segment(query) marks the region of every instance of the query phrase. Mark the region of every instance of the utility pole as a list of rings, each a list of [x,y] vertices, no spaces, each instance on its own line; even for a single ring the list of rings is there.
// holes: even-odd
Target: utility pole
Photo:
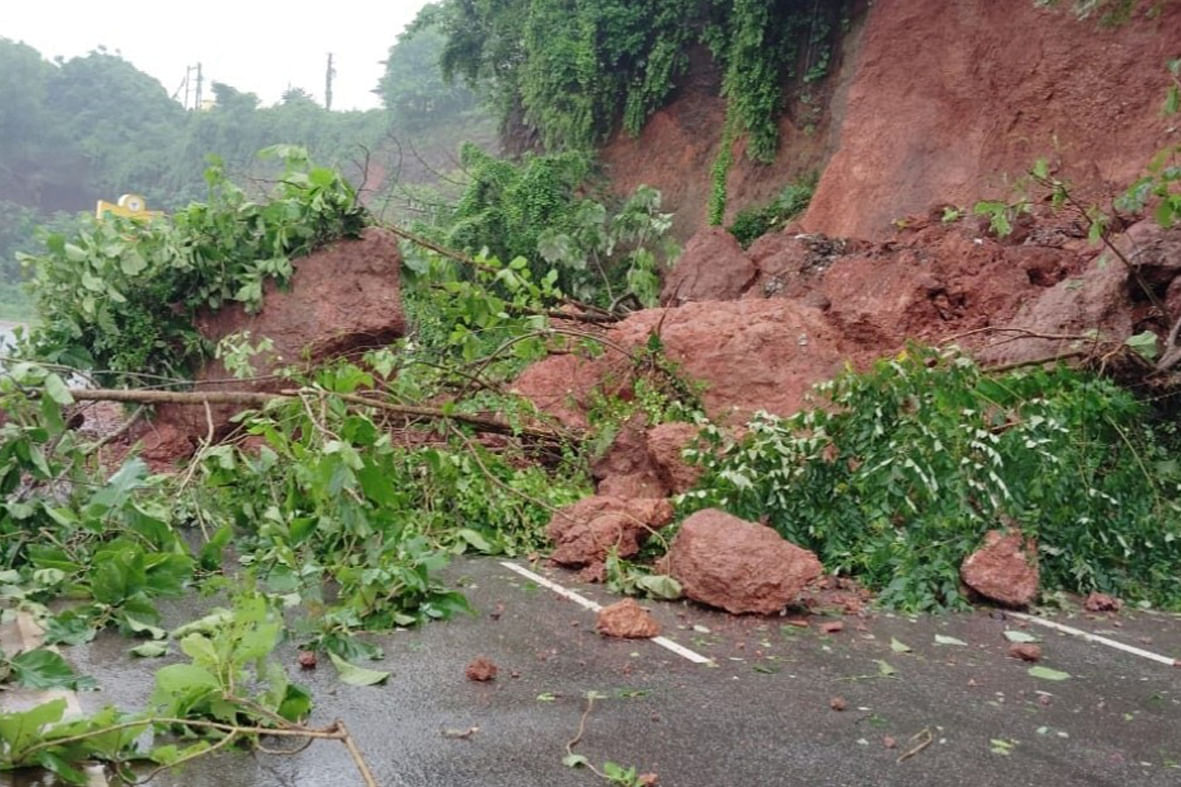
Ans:
[[[199,61],[196,66],[195,109],[200,110],[203,108],[202,103],[202,88],[203,84],[202,65]]]
[[[333,53],[327,53],[327,60],[325,90],[325,110],[331,110],[332,100],[332,83],[335,72],[333,65]]]
[[[192,68],[191,66],[186,66],[186,74],[183,82],[184,98],[183,106],[187,111],[189,108],[190,86],[189,78]]]

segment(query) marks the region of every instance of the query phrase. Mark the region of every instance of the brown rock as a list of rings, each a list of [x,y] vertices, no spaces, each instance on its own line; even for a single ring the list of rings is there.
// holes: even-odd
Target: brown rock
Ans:
[[[297,660],[301,669],[308,670],[315,669],[317,665],[317,655],[315,651],[311,650],[299,650]]]
[[[1122,600],[1102,593],[1092,592],[1085,599],[1083,605],[1086,610],[1092,612],[1119,611],[1122,607]]]
[[[591,464],[591,475],[597,482],[597,492],[601,495],[610,495],[623,498],[655,498],[666,497],[669,493],[649,452],[646,431],[646,418],[642,413],[638,413],[623,423],[606,453]]]
[[[695,513],[685,520],[669,551],[670,574],[681,583],[687,597],[737,614],[746,613],[772,614],[779,611],[796,597],[806,584],[821,573],[821,564],[814,554],[785,540],[769,527],[745,521],[716,509],[707,509]]]
[[[679,305],[690,301],[731,300],[738,298],[756,278],[757,270],[734,236],[721,227],[709,227],[698,232],[689,240],[673,268],[666,276],[661,296],[662,305]]]
[[[481,682],[490,681],[496,678],[498,670],[497,666],[492,662],[486,658],[480,657],[471,662],[465,669],[465,675],[469,680]]]
[[[986,534],[984,545],[966,558],[961,565],[960,575],[963,582],[973,590],[986,598],[1009,606],[1020,607],[1027,606],[1036,598],[1038,587],[1038,568],[1036,546],[1032,539],[1024,539],[1020,532],[1013,530],[1008,531],[992,530]]]
[[[661,628],[657,621],[633,599],[627,598],[599,610],[596,621],[596,630],[605,636],[625,638],[649,638],[659,636]]]
[[[271,338],[275,349],[252,360],[257,375],[266,375],[279,367],[319,361],[351,353],[358,348],[386,344],[406,334],[400,296],[401,259],[396,237],[386,230],[367,227],[360,238],[336,241],[305,257],[292,261],[295,272],[286,290],[269,281],[265,286],[262,309],[250,315],[241,304],[228,305],[215,313],[202,315],[196,325],[202,336],[214,343],[231,334],[249,331],[252,345],[264,337]],[[195,441],[205,436],[208,428],[203,408],[165,404],[157,409],[156,425],[168,424]],[[284,379],[207,383],[200,386],[204,391],[231,390],[276,391],[290,384]],[[195,375],[198,381],[224,380],[232,377],[220,361],[212,360]],[[211,409],[216,433],[221,434],[239,407],[215,404]]]
[[[844,711],[847,706],[847,701],[842,697],[838,696],[830,699],[830,708],[835,711]]]
[[[1036,662],[1040,660],[1042,656],[1042,651],[1039,645],[1031,643],[1012,643],[1009,648],[1008,652],[1009,656],[1018,659],[1029,662]]]
[[[609,550],[614,547],[620,557],[627,557],[635,554],[651,532],[666,525],[673,519],[672,505],[665,499],[635,499],[627,500],[611,496],[596,495],[566,506],[554,515],[546,529],[547,535],[556,547],[550,559],[562,566],[579,567],[605,561]]]
[[[683,458],[682,451],[693,444],[698,435],[699,428],[692,424],[681,422],[671,422],[654,426],[648,430],[646,438],[647,449],[658,475],[661,479],[669,494],[680,494],[692,488],[697,482],[704,470],[701,466],[689,463]]]
[[[825,634],[840,633],[844,628],[844,623],[841,621],[830,621],[820,624],[820,631]]]

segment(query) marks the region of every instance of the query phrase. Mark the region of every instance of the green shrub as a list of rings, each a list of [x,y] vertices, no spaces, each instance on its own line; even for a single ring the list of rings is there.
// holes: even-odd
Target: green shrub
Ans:
[[[208,203],[195,203],[171,216],[145,222],[111,216],[99,221],[90,218],[71,239],[60,233],[49,234],[44,255],[19,255],[31,274],[31,286],[41,324],[32,334],[29,350],[34,357],[79,368],[105,370],[101,376],[110,383],[136,373],[183,376],[210,351],[192,325],[198,309],[217,309],[227,302],[241,302],[251,311],[260,307],[265,279],[286,282],[292,272],[290,258],[306,254],[336,238],[358,235],[367,218],[351,186],[332,170],[311,166],[303,149],[278,145],[263,152],[284,158],[287,169],[269,202],[250,202],[244,191],[230,182],[216,163],[205,173],[211,192]]]
[[[790,220],[803,213],[808,207],[818,180],[817,175],[814,173],[788,184],[769,204],[759,207],[752,207],[740,211],[729,228],[729,232],[736,237],[744,248],[749,246],[753,241],[762,235],[782,229]]]
[[[963,606],[957,568],[990,529],[1014,526],[1038,540],[1042,587],[1080,592],[1096,590],[1181,609],[1181,581],[1175,569],[1181,559],[1181,469],[1165,443],[1175,442],[1175,431],[1146,423],[1146,406],[1108,380],[1063,368],[989,376],[964,356],[914,348],[897,359],[880,361],[864,374],[849,372],[820,388],[832,404],[784,419],[762,414],[753,421],[745,440],[714,453],[699,452],[708,472],[697,489],[682,498],[686,511],[715,506],[752,520],[764,517],[786,538],[817,552],[827,570],[853,575],[878,592],[883,603],[912,611]]]

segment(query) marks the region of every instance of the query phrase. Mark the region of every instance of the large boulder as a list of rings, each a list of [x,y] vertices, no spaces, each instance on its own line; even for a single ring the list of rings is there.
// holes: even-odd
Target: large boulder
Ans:
[[[790,543],[769,527],[745,521],[717,509],[705,509],[694,514],[685,520],[670,549],[668,557],[669,573],[680,582],[687,597],[735,614],[749,613],[770,614],[778,612],[794,600],[807,584],[821,574],[822,567],[815,554]]]
[[[720,227],[710,227],[700,231],[691,238],[665,279],[661,297],[662,305],[678,305],[691,301],[736,299],[741,296],[756,278],[757,269],[733,235]]]
[[[838,374],[850,357],[838,332],[828,325],[821,310],[784,299],[692,302],[677,308],[638,311],[611,328],[608,334],[611,344],[626,348],[643,348],[652,334],[659,332],[667,357],[676,363],[684,377],[704,383],[703,402],[710,417],[744,422],[758,409],[789,416],[803,405],[814,384]],[[609,346],[599,358],[579,358],[571,354],[553,356],[530,366],[514,383],[514,390],[570,427],[586,427],[585,415],[597,393],[625,395],[633,361]]]
[[[1028,606],[1037,597],[1039,574],[1036,544],[1032,539],[1027,539],[1017,530],[992,530],[987,533],[983,545],[964,560],[961,566],[960,575],[965,585],[986,598],[1008,606],[1021,607]]]
[[[293,261],[294,273],[287,289],[269,281],[265,284],[262,308],[251,314],[240,304],[228,305],[216,312],[200,315],[196,327],[206,339],[215,342],[233,334],[249,331],[252,345],[264,337],[273,341],[273,350],[253,359],[256,376],[265,378],[279,368],[317,362],[389,343],[405,334],[406,324],[400,301],[400,270],[402,261],[395,236],[381,228],[366,228],[360,238],[336,241],[305,257]],[[204,408],[165,404],[157,409],[156,430],[144,434],[146,452],[159,455],[153,434],[167,435],[172,445],[178,445],[176,435],[186,435],[193,444],[207,433],[209,426]],[[196,375],[195,389],[203,391],[230,390],[277,391],[290,383],[281,378],[235,381],[220,360],[210,360]],[[215,404],[210,411],[215,433],[222,433],[239,407]]]
[[[597,494],[562,508],[553,516],[546,529],[547,535],[556,547],[550,558],[557,564],[569,567],[593,566],[606,560],[609,551],[615,548],[617,556],[626,557],[637,554],[640,546],[651,533],[667,525],[673,518],[673,508],[667,500],[656,498],[627,499]]]

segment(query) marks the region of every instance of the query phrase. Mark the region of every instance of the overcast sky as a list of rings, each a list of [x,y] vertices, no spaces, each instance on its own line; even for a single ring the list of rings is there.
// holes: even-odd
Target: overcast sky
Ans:
[[[327,53],[334,54],[333,109],[365,109],[379,106],[379,99],[369,91],[376,87],[389,48],[427,0],[334,0],[327,2],[256,0],[197,0],[191,3],[82,0],[0,0],[0,37],[21,40],[39,50],[45,58],[81,56],[102,44],[160,81],[171,95],[183,81],[187,66],[202,62],[207,98],[209,81],[223,81],[238,89],[258,94],[265,104],[275,103],[289,85],[304,88],[322,102]]]

